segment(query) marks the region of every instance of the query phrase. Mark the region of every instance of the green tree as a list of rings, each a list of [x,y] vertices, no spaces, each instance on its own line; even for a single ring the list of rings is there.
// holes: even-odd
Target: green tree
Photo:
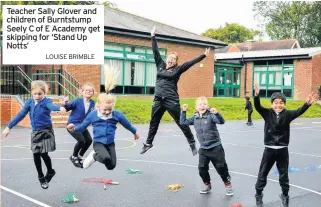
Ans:
[[[320,22],[321,14],[321,2],[305,1],[278,1],[276,2],[264,1],[253,2],[253,10],[256,14],[255,13],[255,18],[257,18],[268,35],[271,39],[276,40],[284,39],[289,38],[297,39],[302,47],[306,47],[315,46],[321,43],[321,20]]]
[[[215,39],[222,41],[226,43],[238,43],[253,39],[256,36],[261,34],[260,31],[246,28],[247,27],[238,24],[232,23],[233,24],[226,23],[224,27],[220,27],[216,29],[212,28],[208,29],[206,32],[202,33],[203,36]]]

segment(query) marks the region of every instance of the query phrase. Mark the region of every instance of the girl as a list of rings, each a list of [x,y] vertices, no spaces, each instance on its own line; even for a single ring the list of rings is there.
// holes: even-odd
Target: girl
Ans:
[[[44,97],[48,90],[47,84],[44,81],[38,80],[31,83],[31,88],[32,98],[26,101],[23,108],[17,115],[8,125],[5,129],[2,134],[6,136],[10,133],[10,129],[11,129],[16,125],[29,113],[32,128],[31,143],[31,149],[33,153],[34,161],[38,174],[38,178],[43,189],[47,189],[49,187],[49,183],[55,174],[56,173],[52,166],[51,160],[47,152],[53,152],[56,148],[54,132],[52,126],[51,116],[50,115],[51,111],[59,111],[64,112],[66,111],[64,107],[60,107],[52,103],[51,99]],[[45,176],[42,171],[41,157],[43,160],[47,168],[47,172]]]
[[[70,123],[67,127],[68,130],[72,132],[81,132],[85,130],[91,123],[93,127],[94,141],[93,146],[94,150],[88,155],[83,164],[83,168],[88,168],[96,161],[104,164],[109,171],[115,169],[117,157],[116,159],[115,142],[115,132],[117,127],[117,123],[121,124],[127,129],[133,133],[135,140],[139,139],[139,135],[135,127],[131,125],[124,115],[124,114],[119,111],[114,109],[115,105],[115,97],[108,93],[113,87],[116,79],[112,71],[105,71],[106,79],[106,83],[105,87],[107,93],[99,94],[97,101],[97,109],[89,113],[89,114],[81,124],[75,127],[73,123]]]
[[[79,124],[83,121],[90,112],[94,110],[95,102],[91,98],[94,94],[94,87],[90,84],[85,84],[82,88],[82,98],[77,98],[70,102],[65,104],[64,106],[67,111],[72,110],[68,120],[68,124],[70,123]],[[77,141],[76,145],[75,143],[73,154],[69,157],[71,161],[75,167],[82,168],[82,158],[85,153],[90,146],[92,142],[92,138],[90,134],[86,128],[83,132],[69,132]]]

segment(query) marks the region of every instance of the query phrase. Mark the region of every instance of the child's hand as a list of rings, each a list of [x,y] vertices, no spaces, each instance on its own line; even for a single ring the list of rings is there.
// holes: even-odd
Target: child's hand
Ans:
[[[60,112],[66,112],[66,109],[64,107],[60,107]]]
[[[211,108],[210,111],[211,113],[216,114],[218,113],[217,109],[215,108]]]
[[[141,137],[140,136],[138,132],[136,132],[134,136],[134,139],[137,140]]]
[[[69,102],[69,98],[67,97],[65,97],[64,100],[64,104],[67,104]]]
[[[155,25],[151,31],[151,35],[152,37],[156,35],[155,34],[156,27]]]
[[[2,133],[2,134],[5,138],[10,132],[10,130],[7,126]]]
[[[66,128],[69,129],[67,130],[72,132],[76,129],[75,128],[74,124],[70,123],[71,124],[68,124]]]
[[[319,97],[318,96],[316,93],[312,92],[307,98],[306,103],[307,101],[307,104],[311,105],[312,104],[316,101],[317,101]]]
[[[258,96],[259,94],[260,88],[258,84],[259,83],[255,83],[254,86],[255,92],[255,96]]]
[[[182,111],[183,109],[183,111],[187,111],[188,107],[188,104],[184,104],[183,107]]]

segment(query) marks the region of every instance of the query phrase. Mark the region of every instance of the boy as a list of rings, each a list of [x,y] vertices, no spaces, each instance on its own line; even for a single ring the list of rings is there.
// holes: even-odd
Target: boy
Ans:
[[[199,174],[203,181],[205,185],[205,189],[200,191],[201,194],[205,194],[209,193],[211,189],[211,185],[209,172],[209,162],[211,161],[217,171],[221,177],[225,185],[226,191],[226,195],[231,196],[233,195],[233,191],[228,170],[228,167],[225,160],[225,153],[221,141],[219,133],[217,129],[216,124],[224,124],[225,121],[221,114],[214,108],[211,109],[212,113],[208,110],[208,102],[206,97],[199,97],[196,101],[196,107],[197,111],[192,118],[186,119],[186,111],[188,107],[187,104],[183,104],[183,109],[181,113],[180,120],[180,125],[194,125],[200,145],[199,154]]]
[[[253,112],[252,103],[251,105],[250,97],[248,96],[243,97],[246,99],[246,103],[245,110],[248,110],[248,122],[246,123],[248,126],[252,126],[253,125],[251,116]]]
[[[290,123],[305,112],[318,98],[316,94],[312,93],[308,96],[307,101],[304,105],[296,110],[285,110],[286,99],[285,95],[279,92],[273,93],[271,97],[271,108],[269,109],[262,107],[260,103],[259,92],[260,90],[258,84],[255,84],[255,91],[254,104],[255,108],[265,121],[264,132],[264,140],[265,148],[260,166],[257,182],[255,186],[256,190],[256,206],[261,207],[263,206],[263,196],[262,192],[266,184],[268,174],[275,162],[279,173],[279,182],[283,192],[280,195],[281,202],[284,207],[288,207],[289,203],[289,198],[288,194],[289,190],[289,183],[288,172],[289,158],[288,147],[290,135]]]

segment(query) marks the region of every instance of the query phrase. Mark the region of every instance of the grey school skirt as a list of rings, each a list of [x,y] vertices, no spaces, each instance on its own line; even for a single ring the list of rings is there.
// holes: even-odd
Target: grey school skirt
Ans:
[[[31,149],[33,153],[41,153],[52,152],[56,150],[56,146],[54,133],[53,129],[47,128],[49,129],[36,130],[32,131],[31,138]]]

